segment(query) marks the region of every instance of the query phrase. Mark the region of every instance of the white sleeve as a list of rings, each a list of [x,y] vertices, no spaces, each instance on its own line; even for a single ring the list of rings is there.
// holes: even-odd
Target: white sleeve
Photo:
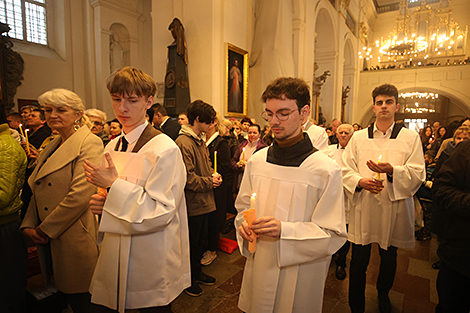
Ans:
[[[238,229],[245,220],[242,212],[249,210],[250,206],[250,201],[252,190],[251,181],[251,177],[252,157],[247,162],[241,183],[238,195],[235,204],[238,213],[235,219],[235,226],[240,253],[247,258],[250,257],[251,253],[248,249],[248,241],[244,240],[238,233]]]
[[[308,134],[313,146],[317,149],[323,152],[327,153],[328,149],[328,137],[326,131],[321,127],[314,125],[313,125],[307,130],[307,134]]]
[[[186,172],[182,159],[180,150],[175,146],[164,150],[158,155],[154,166],[151,171],[145,184],[143,187],[121,179],[117,179],[111,187],[106,201],[103,210],[99,231],[127,235],[156,232],[160,231],[169,225],[174,218],[181,202],[184,201],[184,188],[186,181]]]
[[[393,183],[390,184],[391,188],[387,188],[389,193],[390,200],[395,201],[410,198],[415,194],[423,182],[425,181],[426,175],[422,145],[418,135],[415,135],[411,153],[403,165],[393,166]]]
[[[281,237],[279,242],[278,261],[280,267],[300,264],[324,258],[332,255],[344,244],[347,238],[343,198],[343,188],[342,184],[341,171],[338,166],[334,166],[327,181],[315,207],[313,214],[309,222],[281,222]]]

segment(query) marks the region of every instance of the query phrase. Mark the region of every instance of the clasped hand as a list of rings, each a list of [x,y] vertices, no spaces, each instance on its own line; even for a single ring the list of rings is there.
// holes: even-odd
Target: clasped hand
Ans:
[[[264,216],[266,217],[261,217],[254,220],[250,227],[245,221],[238,229],[239,233],[242,237],[244,239],[251,242],[254,240],[250,237],[253,231],[257,235],[257,239],[261,235],[265,235],[267,236],[279,238],[281,231],[281,221],[280,221],[272,216]]]
[[[212,176],[213,184],[213,188],[215,188],[219,187],[222,183],[223,182],[222,177],[219,173],[213,173]]]
[[[30,237],[34,243],[39,244],[45,244],[49,242],[49,238],[38,226],[35,228],[27,228],[23,229],[23,234],[26,236]]]

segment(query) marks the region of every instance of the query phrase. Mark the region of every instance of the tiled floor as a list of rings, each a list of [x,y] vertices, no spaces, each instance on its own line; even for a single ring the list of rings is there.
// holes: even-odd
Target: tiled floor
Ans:
[[[434,308],[437,302],[437,295],[435,287],[438,271],[432,269],[431,264],[438,259],[435,253],[438,243],[434,237],[431,241],[417,242],[415,249],[403,250],[398,249],[398,262],[396,278],[390,296],[393,307],[392,313],[425,313],[434,312]],[[175,313],[224,313],[241,312],[237,307],[237,303],[245,260],[237,250],[230,255],[218,250],[218,256],[211,265],[203,268],[204,272],[217,278],[217,283],[213,286],[201,286],[204,294],[195,298],[189,296],[183,292],[174,302],[172,308]],[[323,313],[343,313],[350,312],[347,300],[349,278],[342,281],[336,279],[334,273],[335,268],[332,264],[326,283],[323,309]],[[366,313],[373,313],[378,312],[378,304],[375,287],[378,271],[379,257],[377,247],[373,247],[367,275],[366,300]],[[58,312],[51,307],[51,311],[46,308],[44,312]],[[232,232],[228,237],[234,237]],[[128,313],[138,312],[133,310]],[[53,305],[54,301],[48,301]]]
[[[398,249],[398,262],[396,278],[390,296],[393,307],[392,313],[425,313],[434,312],[434,308],[437,302],[437,295],[435,287],[438,271],[431,268],[431,264],[438,260],[435,252],[437,248],[437,242],[434,237],[432,241],[421,242],[417,241],[415,249],[403,250]],[[210,266],[203,268],[206,273],[217,278],[216,286],[202,286],[204,294],[196,299],[183,293],[177,298],[173,305],[174,313],[196,312],[205,313],[224,313],[241,312],[237,307],[238,295],[243,271],[244,259],[237,250],[231,255],[218,251],[218,256]],[[350,312],[348,304],[348,278],[342,281],[337,280],[334,274],[335,268],[332,264],[326,283],[323,309],[323,313],[343,313]],[[377,246],[373,247],[367,275],[366,298],[366,313],[378,312],[378,304],[375,285],[378,274],[379,259]]]

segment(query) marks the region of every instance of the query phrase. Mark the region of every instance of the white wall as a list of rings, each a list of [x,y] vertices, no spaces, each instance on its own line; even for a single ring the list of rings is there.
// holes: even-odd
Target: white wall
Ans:
[[[25,62],[24,79],[21,86],[17,90],[16,99],[36,99],[42,93],[53,88],[60,87],[69,89],[77,93],[82,99],[87,108],[95,107],[104,110],[110,119],[114,116],[110,104],[110,100],[105,85],[105,80],[110,75],[109,58],[109,27],[114,23],[121,23],[129,30],[131,39],[131,50],[130,65],[141,68],[151,74],[152,70],[151,46],[152,40],[151,31],[150,2],[141,0],[121,0],[117,1],[105,0],[65,0],[63,1],[51,1],[48,7],[48,34],[51,39],[50,48],[29,44],[16,44],[14,49],[20,53]]]
[[[152,0],[153,34],[153,50],[154,78],[158,81],[162,82],[166,72],[167,46],[173,42],[173,38],[168,30],[168,26],[175,16],[180,19],[185,29],[188,52],[188,64],[189,86],[192,100],[201,99],[213,105],[216,110],[224,115],[226,99],[225,91],[226,59],[225,42],[230,43],[250,52],[252,35],[252,0],[229,1],[209,0],[176,0],[172,1],[164,0]]]

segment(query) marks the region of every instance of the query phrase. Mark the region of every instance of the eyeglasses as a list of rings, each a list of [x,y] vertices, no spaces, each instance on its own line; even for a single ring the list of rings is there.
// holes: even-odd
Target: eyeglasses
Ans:
[[[271,122],[274,116],[275,115],[278,120],[282,121],[286,121],[293,112],[298,111],[299,111],[300,114],[300,110],[299,109],[295,109],[291,111],[285,110],[281,110],[275,113],[273,113],[269,111],[264,111],[262,112],[261,117],[265,120],[269,122]]]
[[[102,122],[96,121],[91,122],[96,126],[101,126],[104,124],[100,123]]]

